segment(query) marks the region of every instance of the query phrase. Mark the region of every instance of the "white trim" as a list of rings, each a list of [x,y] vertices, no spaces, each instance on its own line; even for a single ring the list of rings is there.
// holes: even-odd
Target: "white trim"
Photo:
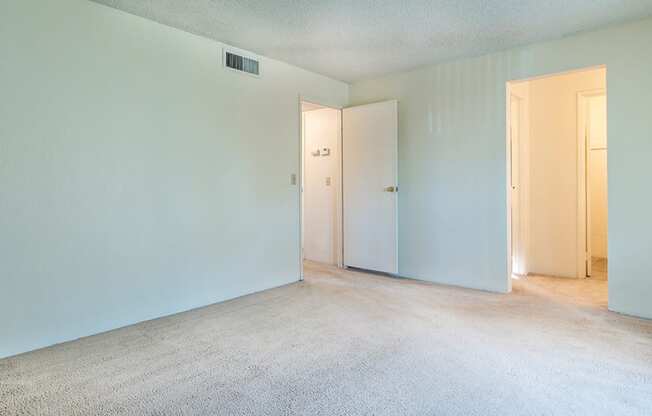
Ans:
[[[395,201],[395,233],[396,237],[395,262],[396,262],[395,266],[396,276],[400,276],[400,271],[399,267],[400,259],[400,249],[399,244],[400,238],[399,219],[400,221],[399,212],[399,204],[400,192],[402,188],[400,182],[399,169],[400,147],[400,125],[399,104],[399,100],[395,98],[396,114],[396,124],[397,128],[396,135],[397,135],[396,146],[395,183],[397,195]]]
[[[529,125],[529,116],[525,114],[529,110],[527,96],[522,96],[511,88],[508,96],[509,102],[509,122],[508,126],[509,146],[510,174],[508,192],[510,192],[510,215],[511,227],[514,228],[514,218],[518,218],[518,228],[510,233],[511,243],[510,249],[512,257],[510,263],[512,267],[511,277],[525,276],[528,274],[529,236],[529,150],[529,133],[524,134]],[[512,124],[514,121],[512,104],[517,102],[518,110],[518,116],[517,141],[514,141]],[[515,173],[513,168],[514,153],[518,154],[518,182],[513,181]],[[515,261],[513,257],[514,253],[519,255],[517,263],[519,267],[518,271],[513,269]],[[516,185],[518,201],[513,198]],[[528,150],[524,151],[527,145]]]
[[[343,234],[343,130],[342,109],[338,109],[338,124],[339,122],[337,145],[337,178],[336,201],[336,227],[337,231],[335,239],[336,263],[337,267],[342,268],[343,266],[343,249],[344,245]]]
[[[507,243],[507,254],[506,258],[507,264],[507,291],[508,293],[512,291],[512,225],[512,201],[511,182],[512,178],[511,167],[512,162],[511,159],[511,98],[512,94],[511,89],[511,82],[506,82],[506,101],[505,105],[506,113],[505,115],[506,119],[505,147],[506,161],[506,180],[505,184],[506,196],[506,205]]]
[[[297,184],[298,184],[299,215],[299,251],[298,256],[300,273],[299,274],[299,282],[304,280],[303,241],[304,237],[303,228],[304,224],[303,213],[303,175],[304,153],[304,133],[303,129],[304,123],[303,123],[302,100],[300,95],[297,104],[298,105],[299,151],[299,171]]]
[[[506,83],[510,84],[534,81],[549,78],[559,76],[566,75],[600,69],[606,69],[607,66],[604,64],[585,67],[583,67],[550,73],[546,74],[538,75],[520,79],[511,80]]]

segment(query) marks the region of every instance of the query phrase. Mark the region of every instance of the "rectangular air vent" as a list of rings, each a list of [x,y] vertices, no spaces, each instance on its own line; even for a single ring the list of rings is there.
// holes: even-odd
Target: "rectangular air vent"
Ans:
[[[229,69],[236,71],[245,73],[256,76],[260,76],[260,66],[259,59],[255,56],[238,50],[225,48],[223,55],[224,66]]]

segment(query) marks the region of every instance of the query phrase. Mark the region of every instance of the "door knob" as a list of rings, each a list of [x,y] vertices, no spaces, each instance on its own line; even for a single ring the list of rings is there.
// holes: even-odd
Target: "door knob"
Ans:
[[[383,191],[393,193],[395,192],[398,192],[398,187],[392,186],[390,186],[383,189],[385,190]]]

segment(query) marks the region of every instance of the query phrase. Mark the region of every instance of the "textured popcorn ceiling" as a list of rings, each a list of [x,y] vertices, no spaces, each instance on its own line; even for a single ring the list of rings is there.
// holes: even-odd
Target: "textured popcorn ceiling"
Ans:
[[[98,2],[190,32],[208,37],[338,79],[350,82],[459,57],[471,56],[553,38],[610,24],[652,15],[652,0],[93,0]]]

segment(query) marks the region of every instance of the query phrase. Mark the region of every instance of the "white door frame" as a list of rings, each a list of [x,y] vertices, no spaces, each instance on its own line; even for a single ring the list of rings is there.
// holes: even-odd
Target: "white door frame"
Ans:
[[[513,259],[512,222],[513,211],[512,202],[512,161],[511,114],[511,98],[512,100],[511,81],[506,83],[506,142],[506,189],[507,208],[506,211],[507,235],[507,291],[512,292]]]
[[[300,172],[298,181],[299,197],[299,226],[300,240],[299,254],[300,272],[300,281],[304,280],[303,254],[304,238],[303,220],[304,200],[303,185],[305,162],[304,125],[302,107],[302,102],[306,102],[319,105],[323,107],[333,109],[339,111],[338,124],[339,122],[336,155],[336,161],[337,165],[335,181],[337,185],[336,190],[336,205],[335,220],[336,232],[334,238],[336,264],[338,268],[343,268],[343,227],[342,214],[343,202],[342,147],[342,107],[326,103],[319,99],[303,95],[299,95],[298,100],[299,124],[299,142]]]
[[[511,169],[510,137],[511,125],[510,121],[511,117],[510,105],[511,93],[511,85],[517,82],[528,81],[576,72],[586,71],[591,69],[606,68],[605,64],[564,71],[519,79],[510,80],[506,82],[505,108],[506,126],[505,136],[506,168],[506,194],[507,254],[506,258],[507,266],[507,289],[510,293],[512,289],[512,240],[511,236],[512,232]],[[578,224],[578,231],[577,248],[578,252],[577,271],[577,277],[586,277],[586,261],[581,254],[586,251],[587,244],[586,235],[586,181],[586,147],[585,128],[581,129],[578,122],[578,168],[578,175],[582,175],[578,183],[578,215],[583,215]],[[606,89],[579,92],[582,94],[592,94],[597,95],[606,94]],[[578,117],[580,107],[578,94]]]
[[[590,98],[606,95],[606,89],[594,89],[577,92],[577,121],[578,155],[577,173],[578,177],[578,196],[577,205],[578,209],[577,248],[577,276],[581,278],[591,277],[591,230],[590,195],[589,176],[588,172],[590,165],[590,146],[589,142],[590,136],[589,124],[588,103]]]

